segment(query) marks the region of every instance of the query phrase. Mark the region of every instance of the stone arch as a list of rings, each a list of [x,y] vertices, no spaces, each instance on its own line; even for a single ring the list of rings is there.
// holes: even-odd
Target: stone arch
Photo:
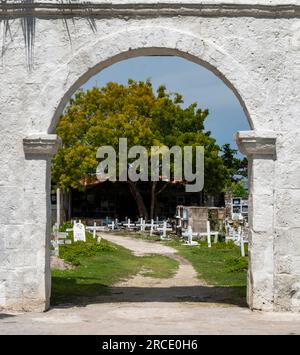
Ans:
[[[275,154],[276,133],[270,131],[263,131],[264,121],[259,115],[259,107],[265,104],[269,93],[261,89],[253,77],[254,69],[242,64],[232,55],[212,41],[203,38],[190,32],[179,30],[173,27],[141,27],[128,25],[127,30],[116,32],[108,36],[91,38],[91,42],[82,42],[80,49],[67,60],[64,56],[56,71],[50,74],[46,64],[41,65],[39,74],[47,80],[45,86],[34,88],[34,99],[25,102],[25,108],[29,107],[33,116],[28,127],[28,136],[23,138],[23,148],[19,144],[16,156],[21,160],[25,173],[20,170],[18,177],[22,178],[18,196],[26,202],[17,209],[19,214],[14,222],[18,227],[15,240],[31,240],[36,249],[29,248],[26,257],[26,270],[21,249],[16,249],[21,261],[15,274],[4,282],[0,289],[0,306],[8,308],[34,310],[43,310],[49,307],[51,276],[49,250],[48,246],[50,237],[50,186],[49,182],[50,172],[50,159],[57,149],[58,138],[53,133],[58,120],[69,99],[76,90],[93,75],[112,64],[130,57],[145,55],[177,55],[204,66],[214,72],[236,95],[245,111],[252,131],[238,133],[237,139],[240,150],[249,157],[251,204],[249,217],[251,233],[250,248],[250,265],[248,277],[248,302],[251,308],[269,310],[280,309],[283,303],[275,282],[274,225]],[[21,143],[19,136],[13,139],[17,144]],[[291,297],[285,297],[284,302],[291,302]],[[7,196],[15,191],[8,190]],[[2,201],[6,202],[6,197],[2,197]]]
[[[260,90],[242,65],[229,54],[211,41],[203,40],[190,33],[162,27],[154,28],[150,27],[142,28],[134,27],[129,30],[118,32],[85,46],[72,56],[71,60],[61,65],[41,91],[36,103],[37,108],[43,108],[40,120],[42,122],[41,133],[24,139],[24,149],[27,156],[45,155],[49,157],[55,153],[58,141],[53,132],[66,104],[75,91],[91,77],[105,68],[119,61],[129,58],[144,55],[176,55],[201,65],[212,71],[235,93],[245,112],[252,130],[248,132],[238,132],[237,141],[240,151],[249,157],[250,190],[252,205],[249,216],[252,233],[250,244],[250,265],[248,275],[248,303],[251,308],[268,310],[273,309],[274,292],[273,287],[273,267],[268,253],[263,254],[261,249],[266,248],[270,252],[273,247],[273,241],[270,237],[267,243],[262,239],[265,234],[273,232],[273,218],[267,221],[259,219],[260,212],[255,209],[269,208],[271,216],[273,212],[273,196],[264,203],[258,200],[259,195],[252,195],[253,191],[262,186],[263,182],[254,180],[268,169],[274,169],[275,146],[276,138],[272,132],[260,131],[260,123],[256,116],[256,108],[268,98],[265,94],[257,95]],[[46,290],[45,304],[47,309],[49,303],[50,289],[50,272],[46,256],[46,268],[45,272]],[[50,171],[46,171],[46,178],[49,178]],[[273,182],[268,185],[272,188]]]
[[[76,52],[69,62],[65,63],[52,75],[52,79],[43,88],[36,103],[38,107],[48,107],[40,118],[41,122],[48,123],[48,127],[43,127],[49,134],[53,133],[63,109],[74,92],[91,77],[105,68],[117,62],[130,58],[145,55],[170,55],[179,56],[203,66],[215,73],[235,94],[244,110],[250,126],[253,129],[259,128],[259,123],[247,102],[247,98],[251,96],[251,104],[255,106],[264,100],[263,96],[256,97],[253,103],[253,94],[259,90],[245,69],[234,57],[212,42],[198,37],[190,33],[163,27],[154,28],[148,27],[141,28],[135,27],[128,30],[115,33],[109,36],[98,39]]]

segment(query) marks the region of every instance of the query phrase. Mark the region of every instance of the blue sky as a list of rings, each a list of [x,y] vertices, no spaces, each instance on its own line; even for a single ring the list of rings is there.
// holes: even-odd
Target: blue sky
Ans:
[[[219,146],[229,142],[236,150],[236,145],[233,137],[236,132],[240,130],[249,130],[249,124],[241,106],[238,100],[232,91],[212,72],[201,66],[179,57],[149,57],[142,57],[132,58],[112,65],[91,78],[82,88],[85,90],[95,86],[103,86],[110,81],[126,84],[129,78],[136,80],[145,80],[150,78],[155,89],[160,85],[164,84],[170,92],[177,92],[183,95],[185,106],[197,101],[199,107],[203,109],[208,108],[210,113],[206,120],[205,129],[211,131]]]

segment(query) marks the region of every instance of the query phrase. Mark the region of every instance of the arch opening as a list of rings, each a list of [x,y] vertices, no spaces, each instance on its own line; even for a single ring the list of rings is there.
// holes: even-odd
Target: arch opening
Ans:
[[[155,56],[174,56],[182,58],[192,62],[199,65],[199,60],[194,59],[193,57],[193,61],[189,55],[183,55],[178,56],[177,51],[164,49],[150,48],[152,49],[141,50],[137,50],[126,54],[115,57],[104,64],[98,65],[85,74],[80,77],[64,97],[60,104],[55,116],[59,116],[64,110],[63,104],[70,99],[70,98],[76,91],[80,87],[96,73],[98,73],[101,66],[101,70],[100,72],[114,64],[119,63],[124,60],[124,55],[126,59],[135,58],[140,57],[142,53],[144,57],[145,53],[149,54],[150,53],[152,57],[155,52]],[[232,88],[232,85],[222,75],[222,82],[225,82],[227,87]],[[236,89],[234,92],[240,103],[242,100],[239,94],[238,96]],[[214,68],[213,72],[216,76],[216,71],[217,73],[217,77],[220,78],[220,73]],[[247,118],[249,114],[244,104],[243,106],[244,112],[246,111]],[[212,70],[211,66],[205,65],[205,68],[209,68],[210,72]],[[57,117],[55,118],[52,124],[53,128],[55,126],[54,123],[57,119]]]
[[[177,49],[162,47],[151,47],[153,48],[130,49],[126,52],[120,53],[106,60],[95,65],[79,77],[71,86],[60,101],[56,109],[48,129],[48,133],[54,133],[58,121],[63,111],[70,99],[79,88],[81,87],[94,76],[100,73],[107,68],[115,64],[131,58],[135,58],[143,56],[164,56],[179,57],[201,66],[207,69],[216,75],[234,94],[242,107],[248,121],[250,128],[254,130],[254,125],[250,115],[249,111],[245,102],[238,90],[236,88],[224,74],[214,66],[208,62],[187,52],[184,52]]]

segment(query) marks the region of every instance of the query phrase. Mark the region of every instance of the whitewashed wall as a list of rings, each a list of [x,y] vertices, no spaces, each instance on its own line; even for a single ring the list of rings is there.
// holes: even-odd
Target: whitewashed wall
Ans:
[[[237,138],[241,150],[248,155],[250,163],[251,200],[250,217],[251,231],[248,301],[251,308],[280,311],[300,311],[300,18],[298,1],[256,1],[248,8],[238,5],[227,8],[206,6],[207,1],[188,1],[196,6],[193,10],[173,6],[187,1],[173,1],[173,5],[161,7],[128,6],[117,15],[118,5],[108,8],[105,17],[97,7],[92,16],[83,18],[84,8],[77,10],[74,25],[71,19],[64,21],[59,10],[38,10],[35,22],[25,22],[34,35],[34,51],[32,71],[27,69],[23,32],[16,5],[10,9],[18,17],[7,22],[2,5],[0,5],[1,32],[8,23],[13,37],[2,38],[4,51],[0,68],[0,207],[0,306],[7,309],[44,310],[49,306],[50,287],[49,248],[50,208],[49,183],[50,159],[57,146],[57,138],[53,135],[58,118],[72,93],[83,83],[100,70],[120,60],[139,55],[156,54],[179,55],[210,68],[234,90],[246,112],[253,131],[240,133]],[[292,4],[275,12],[274,4]],[[245,1],[223,1],[222,3],[240,4]],[[263,9],[255,4],[272,5]],[[96,4],[108,2],[92,1]],[[146,4],[152,1],[138,1]],[[122,1],[129,4],[135,1]]]

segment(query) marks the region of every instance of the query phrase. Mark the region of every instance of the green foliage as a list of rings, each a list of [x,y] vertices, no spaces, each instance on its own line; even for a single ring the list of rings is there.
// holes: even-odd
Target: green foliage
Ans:
[[[236,157],[237,151],[238,150],[232,149],[231,150],[230,144],[225,144],[222,148],[222,159],[224,164],[228,170],[230,175],[231,181],[233,182],[237,182],[242,178],[247,178],[248,174],[248,162],[247,158],[240,159]]]
[[[244,298],[246,287],[246,269],[242,269],[238,272],[233,272],[226,267],[236,258],[240,259],[240,249],[232,242],[226,243],[224,242],[213,244],[211,248],[208,248],[207,243],[203,241],[199,243],[199,246],[193,247],[186,247],[176,240],[173,241],[165,243],[177,249],[179,254],[191,262],[197,272],[199,278],[205,280],[209,285],[224,286],[230,286],[237,290],[238,296]]]
[[[248,267],[248,259],[245,257],[241,257],[232,257],[227,260],[226,261],[226,267],[229,272],[243,272],[247,271]]]
[[[229,178],[228,170],[219,154],[220,149],[209,132],[205,132],[204,123],[209,111],[198,108],[196,102],[186,108],[180,107],[183,100],[181,94],[170,94],[164,86],[159,87],[155,95],[150,81],[140,82],[129,80],[127,86],[111,82],[104,87],[100,88],[95,87],[86,92],[80,91],[71,100],[59,122],[56,133],[62,138],[62,146],[53,160],[52,173],[52,181],[64,189],[73,188],[83,189],[83,181],[88,182],[93,180],[97,165],[96,152],[99,147],[105,145],[113,146],[118,151],[119,138],[124,137],[128,138],[128,148],[134,145],[143,145],[148,151],[152,145],[165,145],[169,147],[176,145],[180,146],[189,145],[193,146],[202,145],[205,149],[205,191],[212,193],[223,191]]]
[[[142,275],[146,277],[159,278],[170,278],[174,276],[179,266],[178,261],[162,255],[152,254],[154,255],[144,256],[139,258],[141,265],[141,270]]]
[[[248,192],[245,188],[244,185],[244,181],[238,181],[240,182],[236,182],[232,183],[231,188],[233,198],[234,197],[248,198]]]
[[[105,240],[98,244],[96,240],[93,237],[92,233],[86,231],[86,242],[80,241],[74,242],[73,236],[73,232],[68,232],[68,239],[72,241],[72,244],[63,244],[59,246],[59,257],[75,266],[81,265],[81,258],[85,258],[94,256],[98,253],[104,252],[112,252],[116,249],[112,245],[105,241]],[[71,229],[73,226],[72,222],[68,221],[60,225],[59,232],[66,232],[67,229]]]
[[[213,249],[222,250],[236,250],[237,248],[237,247],[234,243],[233,241],[230,241],[226,243],[224,240],[223,242],[213,243],[212,246]]]
[[[101,243],[88,247],[88,251],[81,246],[81,242],[71,245],[76,248],[73,255],[77,257],[76,253],[80,254],[80,265],[74,269],[68,270],[52,270],[52,288],[51,303],[55,304],[75,302],[84,302],[86,298],[91,298],[110,293],[110,286],[141,272],[147,277],[168,278],[174,275],[179,266],[178,262],[167,257],[159,255],[151,255],[143,257],[136,257],[128,250],[124,248],[106,241],[102,239]],[[93,248],[97,249],[96,253],[92,256],[89,255],[94,252]],[[100,253],[98,248],[101,248]]]
[[[69,229],[73,228],[73,225],[71,221],[68,221],[64,223],[59,226],[59,231],[62,232],[66,232],[67,229]]]
[[[98,253],[104,252],[112,252],[116,249],[112,245],[103,240],[102,240],[100,244],[93,243],[89,241],[85,242],[81,241],[75,242],[69,245],[60,245],[59,252],[61,258],[75,266],[81,265],[81,258],[86,258],[94,256]]]
[[[210,223],[211,229],[212,230],[214,231],[219,229],[219,222],[217,216],[210,210],[208,210],[208,219]]]

